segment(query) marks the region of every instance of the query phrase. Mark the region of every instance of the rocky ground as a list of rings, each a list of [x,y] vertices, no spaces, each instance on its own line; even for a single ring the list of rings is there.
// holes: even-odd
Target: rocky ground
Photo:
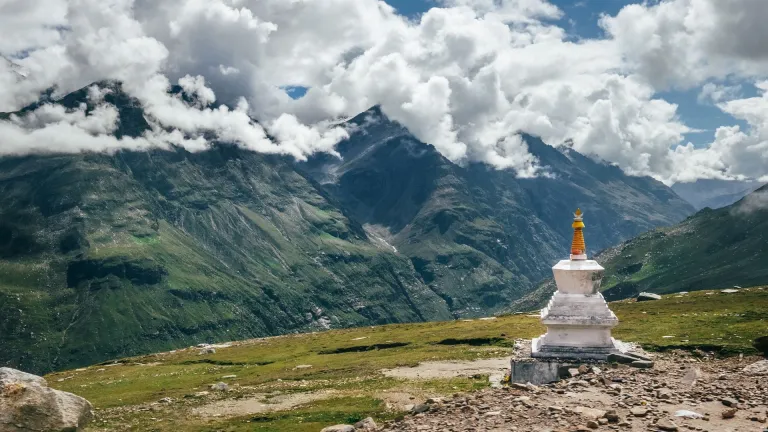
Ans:
[[[699,431],[728,432],[768,431],[768,360],[738,357],[726,359],[716,359],[703,353],[679,353],[657,355],[653,369],[638,369],[623,365],[604,367],[582,366],[579,372],[573,371],[573,377],[553,384],[539,386],[519,384],[489,389],[469,394],[457,394],[445,399],[435,398],[413,407],[411,414],[378,426],[379,431],[553,431],[590,431],[595,430],[644,431]]]

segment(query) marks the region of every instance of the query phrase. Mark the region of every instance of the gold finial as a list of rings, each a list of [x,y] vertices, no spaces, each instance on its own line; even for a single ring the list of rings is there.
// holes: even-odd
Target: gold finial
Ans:
[[[585,226],[583,222],[583,214],[579,207],[574,214],[574,221],[572,225],[574,232],[571,249],[571,259],[584,260],[586,259],[586,247],[583,233],[583,229]]]

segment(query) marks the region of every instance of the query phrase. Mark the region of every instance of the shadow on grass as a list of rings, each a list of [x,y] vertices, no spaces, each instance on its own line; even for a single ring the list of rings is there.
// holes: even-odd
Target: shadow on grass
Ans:
[[[319,354],[338,354],[356,352],[363,352],[377,350],[389,349],[401,347],[406,346],[411,344],[408,342],[396,342],[392,343],[386,343],[358,346],[339,348],[328,350],[318,351]]]

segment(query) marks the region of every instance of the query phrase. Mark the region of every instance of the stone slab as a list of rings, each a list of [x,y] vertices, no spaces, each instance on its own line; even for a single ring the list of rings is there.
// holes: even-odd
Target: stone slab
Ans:
[[[530,383],[536,385],[541,385],[559,381],[561,379],[567,378],[568,368],[575,366],[573,364],[556,361],[546,361],[530,359],[520,360],[512,359],[510,370],[510,382],[523,384]]]

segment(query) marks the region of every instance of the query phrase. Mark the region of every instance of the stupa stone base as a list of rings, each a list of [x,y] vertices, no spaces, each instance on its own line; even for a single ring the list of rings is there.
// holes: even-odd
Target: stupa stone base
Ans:
[[[532,358],[549,359],[593,360],[606,360],[610,354],[614,354],[621,353],[620,344],[611,337],[609,346],[585,346],[551,345],[542,343],[547,335],[532,340],[531,353]]]

